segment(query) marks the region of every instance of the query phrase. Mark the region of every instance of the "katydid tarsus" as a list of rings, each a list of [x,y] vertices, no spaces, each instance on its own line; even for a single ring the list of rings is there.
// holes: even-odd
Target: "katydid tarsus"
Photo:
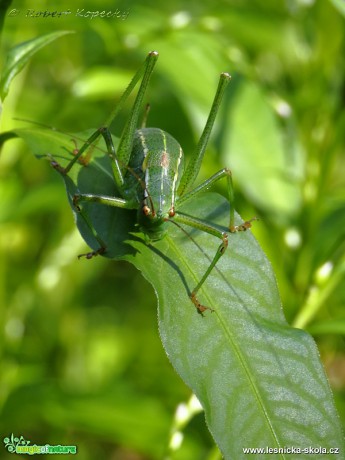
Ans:
[[[103,137],[112,161],[113,177],[121,196],[118,197],[76,193],[72,201],[76,210],[80,212],[84,201],[126,209],[137,209],[137,224],[150,242],[161,240],[169,230],[170,222],[189,226],[212,235],[222,240],[210,264],[198,283],[188,295],[200,314],[212,307],[203,305],[198,299],[198,292],[219,260],[228,248],[228,233],[220,230],[213,225],[179,212],[179,207],[197,195],[207,190],[220,179],[226,178],[230,207],[229,224],[228,229],[230,233],[246,230],[251,227],[251,221],[244,222],[240,225],[234,225],[233,189],[231,171],[226,167],[193,189],[193,184],[199,172],[208,142],[225,89],[231,78],[228,73],[221,73],[217,89],[207,121],[197,146],[186,167],[183,171],[183,151],[178,142],[169,134],[158,128],[137,128],[140,114],[149,80],[158,57],[158,52],[152,51],[148,55],[143,65],[135,75],[115,108],[106,121],[105,125],[92,134],[80,149],[74,151],[74,156],[65,168],[61,167],[55,160],[51,163],[60,173],[66,175],[77,161],[87,162],[89,150],[99,137]],[[123,131],[116,151],[108,128],[139,81],[140,85],[131,113]],[[88,258],[107,252],[106,243],[98,239],[100,247],[96,250],[84,255]],[[93,231],[91,221],[86,223]]]

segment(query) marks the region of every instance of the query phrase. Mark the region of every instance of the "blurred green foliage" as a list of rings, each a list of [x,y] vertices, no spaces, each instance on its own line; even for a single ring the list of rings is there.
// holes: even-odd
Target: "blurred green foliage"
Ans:
[[[101,126],[130,79],[152,48],[161,53],[146,99],[152,104],[148,123],[170,132],[181,144],[188,157],[204,125],[220,72],[229,71],[233,77],[199,181],[226,165],[232,168],[237,194],[237,209],[246,219],[256,215],[261,219],[253,229],[275,269],[286,316],[291,323],[310,331],[317,341],[343,422],[345,418],[344,282],[345,174],[345,91],[344,6],[339,0],[229,0],[183,3],[177,0],[166,3],[104,0],[102,9],[115,12],[117,8],[126,18],[90,18],[76,15],[77,10],[100,10],[95,1],[41,2],[38,8],[30,0],[13,1],[5,18],[2,40],[2,66],[10,47],[49,32],[64,30],[76,31],[41,49],[13,82],[2,110],[1,131],[25,125],[12,117],[31,119],[72,132]],[[156,301],[152,289],[131,265],[98,258],[92,261],[77,260],[77,255],[86,249],[76,231],[61,180],[47,163],[36,161],[21,140],[9,141],[0,156],[0,306],[1,328],[0,433],[4,437],[13,432],[39,444],[77,444],[82,459],[160,459],[168,445],[175,407],[191,394],[171,367],[161,347],[156,324]],[[184,428],[184,442],[170,457],[177,460],[218,458],[200,413]],[[32,11],[72,11],[59,17],[34,17]],[[119,136],[131,106],[129,102],[113,131]]]

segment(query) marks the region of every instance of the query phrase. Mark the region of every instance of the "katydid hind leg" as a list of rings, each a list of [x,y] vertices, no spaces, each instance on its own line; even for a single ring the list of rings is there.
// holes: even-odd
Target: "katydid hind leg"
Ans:
[[[145,94],[155,65],[158,58],[158,53],[155,51],[151,51],[148,55],[144,65],[143,75],[139,89],[129,118],[122,133],[118,147],[117,156],[122,166],[123,165],[128,165],[133,146],[134,136],[136,130],[138,126],[139,117]]]
[[[148,55],[143,65],[135,75],[118,102],[115,108],[107,119],[103,127],[96,130],[86,141],[80,149],[74,149],[74,156],[66,167],[62,167],[54,158],[51,162],[52,165],[60,174],[67,175],[75,163],[79,161],[83,155],[98,139],[102,135],[106,143],[109,155],[113,158],[112,166],[116,184],[119,186],[123,185],[123,178],[122,173],[127,166],[129,159],[135,130],[137,127],[139,112],[146,89],[153,69],[158,57],[158,53],[152,50]],[[142,81],[139,89],[135,103],[132,110],[131,116],[122,134],[119,147],[119,155],[115,156],[115,149],[114,149],[108,127],[111,125],[141,77]]]
[[[145,107],[144,115],[142,121],[141,125],[141,129],[146,128],[148,117],[151,107],[149,103],[147,103]]]
[[[148,84],[155,65],[158,58],[158,53],[152,50],[148,55],[143,65],[135,75],[121,98],[115,109],[110,115],[106,121],[105,126],[101,129],[101,133],[107,146],[108,153],[113,159],[112,164],[113,174],[117,185],[120,190],[124,183],[124,174],[128,165],[133,146],[134,135],[138,125],[140,111]],[[142,78],[138,92],[128,121],[125,126],[120,139],[117,151],[116,153],[110,132],[108,127],[112,124],[119,111],[122,107],[124,103],[133,90],[140,78]],[[145,122],[149,109],[147,107],[144,117]]]
[[[202,134],[195,150],[187,166],[181,179],[178,191],[178,195],[181,196],[192,187],[195,180],[199,172],[201,165],[217,114],[226,88],[231,78],[229,74],[224,72],[220,76],[218,85],[208,118]]]

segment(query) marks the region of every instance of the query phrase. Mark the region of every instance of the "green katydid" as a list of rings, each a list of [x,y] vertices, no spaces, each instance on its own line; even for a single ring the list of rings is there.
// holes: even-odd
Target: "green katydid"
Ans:
[[[225,89],[231,78],[228,73],[222,73],[208,118],[199,142],[185,170],[183,172],[183,154],[181,146],[172,136],[158,128],[137,128],[140,112],[147,87],[158,56],[158,52],[152,51],[148,55],[143,65],[135,75],[103,127],[92,134],[80,149],[75,149],[73,158],[64,168],[53,159],[52,164],[61,174],[66,175],[77,161],[85,164],[88,159],[82,156],[99,137],[103,137],[111,159],[113,178],[120,193],[120,197],[81,193],[76,193],[73,198],[73,205],[77,211],[82,212],[82,202],[91,202],[129,210],[137,209],[137,224],[150,242],[160,240],[167,233],[170,222],[189,226],[219,238],[221,242],[205,273],[189,295],[199,314],[211,308],[200,303],[197,297],[198,292],[221,257],[228,247],[228,233],[218,229],[213,225],[179,212],[179,207],[200,193],[204,192],[220,179],[226,178],[228,194],[230,203],[229,232],[244,231],[251,227],[251,220],[238,225],[234,225],[233,190],[231,170],[224,168],[196,187],[192,188],[199,171],[208,142]],[[141,78],[140,86],[128,121],[123,131],[116,151],[108,128]],[[98,249],[84,255],[89,259],[98,254],[105,254],[107,250],[106,244],[97,235],[91,222],[86,219],[87,224],[94,233],[100,245]]]

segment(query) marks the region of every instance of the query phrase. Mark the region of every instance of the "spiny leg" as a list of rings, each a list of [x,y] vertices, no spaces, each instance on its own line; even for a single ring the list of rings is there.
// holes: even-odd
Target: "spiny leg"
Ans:
[[[78,255],[78,259],[82,258],[80,257],[85,257],[86,259],[90,259],[98,255],[103,255],[106,251],[106,245],[101,238],[100,238],[85,212],[79,208],[78,207],[78,211],[84,220],[87,226],[99,244],[100,245],[98,249],[89,252],[84,254],[80,254]]]
[[[75,194],[73,198],[73,204],[78,212],[80,212],[80,208],[79,203],[82,202],[92,202],[110,206],[125,209],[135,209],[135,206],[130,202],[122,198],[108,196],[104,195],[86,194]]]
[[[223,95],[226,87],[230,81],[231,77],[228,73],[221,73],[217,89],[207,121],[202,134],[195,150],[182,177],[178,190],[178,195],[182,196],[187,190],[191,188],[199,172],[200,168],[208,142]]]
[[[142,106],[145,93],[149,83],[149,81],[158,57],[158,53],[155,51],[151,51],[148,55],[144,65],[143,77],[129,118],[122,133],[118,147],[117,156],[123,165],[128,165],[133,146],[134,135],[138,125],[140,110]]]
[[[89,229],[93,235],[100,245],[100,247],[96,250],[88,252],[89,253],[79,255],[78,258],[85,257],[88,259],[90,259],[95,256],[104,254],[106,251],[106,246],[102,239],[99,236],[93,225],[87,215],[83,210],[80,205],[81,202],[91,202],[108,205],[119,208],[128,209],[133,209],[133,204],[121,198],[90,194],[75,194],[73,198],[73,205],[76,211],[81,215]]]
[[[134,76],[116,106],[107,119],[105,125],[110,126],[122,108],[125,102],[133,90],[140,78],[144,75],[143,80],[145,79],[145,73],[147,78],[148,76],[147,82],[148,82],[154,66],[158,58],[158,52],[154,51],[150,51],[147,56],[144,63]],[[147,83],[144,84],[147,86]]]
[[[190,298],[200,314],[203,314],[207,310],[213,311],[213,309],[209,307],[204,305],[198,300],[197,295],[198,292],[204,283],[219,260],[225,252],[228,246],[228,234],[225,232],[219,230],[213,226],[193,217],[180,214],[176,213],[173,220],[180,224],[184,224],[202,231],[212,235],[221,239],[221,243],[218,248],[216,253],[211,262],[209,266],[200,280],[197,285],[190,294]]]
[[[97,140],[101,133],[100,129],[96,131],[88,138],[80,149],[74,149],[73,152],[73,157],[66,167],[62,167],[56,160],[52,159],[51,164],[57,171],[63,175],[67,175],[68,173],[76,162],[79,161],[84,152]]]
[[[93,133],[79,150],[74,150],[74,157],[64,169],[55,159],[51,162],[53,167],[62,174],[66,175],[77,161],[79,161],[84,152],[91,147],[98,139],[101,134],[106,142],[109,154],[114,161],[112,163],[114,178],[118,187],[122,186],[124,181],[122,172],[126,169],[130,155],[132,147],[134,133],[138,123],[139,111],[141,107],[143,98],[153,69],[158,57],[158,53],[152,50],[148,55],[143,65],[134,76],[129,85],[121,97],[115,108],[105,122],[105,126],[100,128]],[[142,76],[142,81],[135,101],[129,121],[126,125],[120,140],[118,156],[115,155],[115,150],[112,142],[111,135],[108,128],[112,123],[136,85],[138,81]]]
[[[95,147],[95,143],[101,135],[102,136],[106,145],[108,154],[112,160],[112,166],[115,183],[116,183],[118,187],[122,186],[124,182],[122,171],[120,167],[120,163],[116,154],[115,149],[110,131],[107,127],[101,127],[92,134],[83,145],[80,149],[75,148],[72,153],[73,153],[73,157],[66,167],[62,167],[59,163],[54,160],[51,161],[51,165],[59,172],[63,175],[67,175],[73,166],[77,161],[86,166],[88,163],[89,159],[87,158],[82,161],[82,156],[84,152],[90,148]]]
[[[224,254],[228,246],[228,234],[219,230],[213,226],[193,217],[181,214],[173,209],[170,216],[174,218],[177,222],[185,224],[215,236],[222,240],[220,245],[208,268],[197,285],[193,290],[190,297],[198,312],[202,313],[207,309],[213,311],[212,308],[202,305],[197,298],[197,294],[201,287],[204,283],[223,254]],[[183,204],[187,202],[199,194],[206,191],[216,182],[225,177],[227,180],[227,185],[230,208],[229,223],[229,232],[234,233],[241,231],[245,231],[251,227],[251,221],[256,220],[256,217],[239,225],[235,225],[235,216],[233,203],[234,201],[234,194],[231,171],[227,168],[224,168],[192,190],[179,197],[175,204],[178,209]]]
[[[147,103],[145,107],[145,110],[141,125],[141,129],[145,128],[146,126],[148,117],[151,107],[149,103]]]
[[[234,192],[232,180],[232,174],[230,169],[224,168],[216,173],[210,178],[206,180],[198,186],[192,190],[179,197],[176,203],[176,207],[178,208],[183,204],[187,202],[199,194],[206,191],[217,182],[225,177],[227,180],[227,189],[230,206],[229,224],[228,228],[231,233],[234,233],[240,231],[244,231],[250,228],[252,220],[257,220],[257,218],[255,217],[239,225],[235,225],[234,202]]]

